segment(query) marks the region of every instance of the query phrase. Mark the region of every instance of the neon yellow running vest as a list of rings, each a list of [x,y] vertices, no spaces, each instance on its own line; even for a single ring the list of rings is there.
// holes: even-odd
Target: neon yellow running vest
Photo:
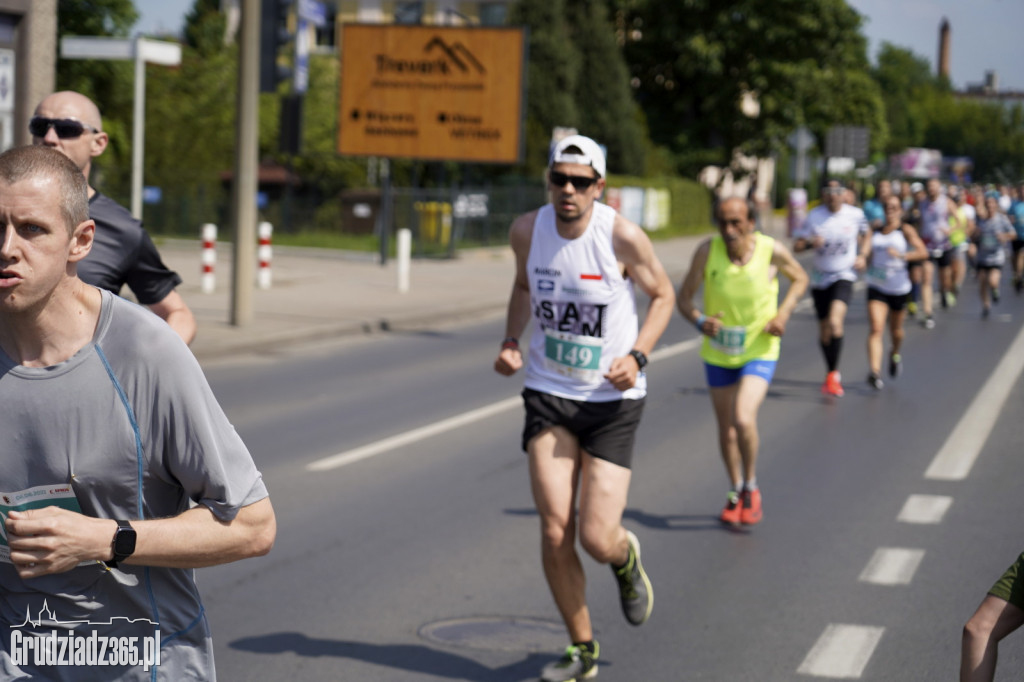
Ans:
[[[738,368],[755,359],[777,360],[779,356],[780,338],[763,332],[765,324],[777,315],[779,286],[777,277],[772,276],[771,261],[775,239],[760,233],[755,233],[756,242],[753,254],[749,262],[742,266],[732,263],[728,256],[724,240],[719,234],[712,238],[704,275],[704,314],[709,317],[721,315],[723,327],[714,339],[704,336],[700,357],[710,364],[728,368]]]

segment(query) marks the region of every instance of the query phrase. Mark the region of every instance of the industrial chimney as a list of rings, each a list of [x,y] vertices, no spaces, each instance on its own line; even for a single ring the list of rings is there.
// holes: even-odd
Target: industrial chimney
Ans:
[[[938,68],[938,75],[948,80],[950,79],[950,26],[948,20],[944,17],[940,25],[939,37]]]

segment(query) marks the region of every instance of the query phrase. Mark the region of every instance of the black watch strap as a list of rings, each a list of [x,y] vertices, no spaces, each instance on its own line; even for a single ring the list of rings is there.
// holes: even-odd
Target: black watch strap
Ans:
[[[116,531],[112,542],[113,552],[113,559],[104,563],[110,568],[117,568],[119,563],[131,556],[135,550],[137,535],[136,531],[127,520],[116,520],[118,527]]]
[[[648,363],[648,359],[646,355],[642,352],[636,349],[634,349],[629,352],[629,355],[633,357],[637,363],[640,370],[643,370]]]

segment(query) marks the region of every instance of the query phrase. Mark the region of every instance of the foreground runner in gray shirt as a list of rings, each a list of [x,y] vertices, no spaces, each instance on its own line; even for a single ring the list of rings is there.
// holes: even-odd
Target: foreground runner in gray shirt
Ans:
[[[0,154],[0,406],[0,631],[0,679],[95,680],[215,680],[211,637],[192,569],[268,553],[276,533],[275,517],[263,481],[246,448],[221,410],[191,352],[168,325],[142,308],[81,282],[75,274],[76,263],[88,254],[95,226],[89,221],[85,179],[72,162],[52,148],[25,147]]]

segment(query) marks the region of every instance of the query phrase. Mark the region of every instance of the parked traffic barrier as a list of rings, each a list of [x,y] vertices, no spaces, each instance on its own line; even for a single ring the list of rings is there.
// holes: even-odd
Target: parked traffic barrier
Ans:
[[[202,252],[201,253],[201,289],[202,293],[209,294],[213,293],[215,289],[216,240],[217,238],[217,226],[213,224],[207,223],[202,226],[201,231]]]
[[[272,253],[271,240],[273,229],[272,224],[268,222],[261,222],[258,227],[258,236],[259,240],[258,253],[259,266],[258,275],[258,286],[262,289],[267,289],[271,288],[272,280],[271,269]]]

